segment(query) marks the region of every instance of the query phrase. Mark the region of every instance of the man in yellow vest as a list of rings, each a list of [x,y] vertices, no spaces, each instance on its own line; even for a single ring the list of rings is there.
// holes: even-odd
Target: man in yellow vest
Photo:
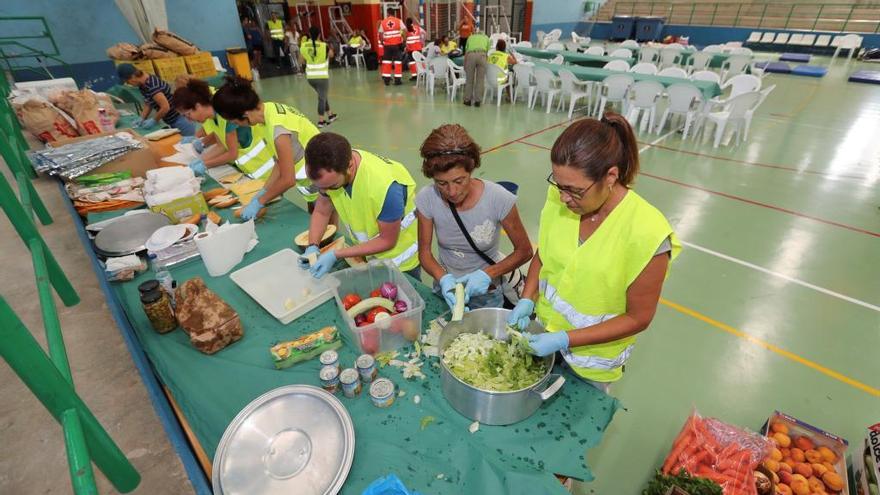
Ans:
[[[502,85],[507,82],[508,76],[508,67],[516,63],[516,58],[506,52],[506,43],[504,39],[499,39],[496,44],[495,50],[488,54],[488,63],[499,67],[502,71],[497,75],[498,84]]]
[[[273,57],[276,61],[276,65],[280,67],[281,59],[285,56],[284,39],[285,38],[283,21],[280,19],[275,11],[271,12],[269,21],[266,21],[273,47]]]
[[[306,255],[319,252],[318,245],[334,211],[338,213],[356,244],[350,247],[328,251],[320,255],[309,270],[314,277],[321,278],[331,270],[337,259],[349,257],[367,257],[391,261],[403,271],[416,278],[420,277],[415,209],[415,181],[401,163],[362,150],[352,149],[350,143],[343,136],[333,133],[321,133],[310,140],[305,150],[306,172],[320,193],[312,216],[309,231],[309,246],[305,251]]]

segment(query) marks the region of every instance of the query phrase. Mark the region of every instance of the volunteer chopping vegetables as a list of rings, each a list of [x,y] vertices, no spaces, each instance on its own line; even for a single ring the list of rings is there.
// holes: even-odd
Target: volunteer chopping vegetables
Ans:
[[[419,258],[422,268],[436,280],[436,287],[451,309],[455,304],[454,288],[458,282],[465,285],[465,298],[468,308],[501,307],[504,303],[504,284],[521,278],[517,269],[531,258],[533,253],[528,235],[523,226],[516,205],[516,196],[500,185],[490,181],[472,178],[473,171],[480,166],[480,148],[461,125],[447,124],[434,129],[422,144],[420,152],[423,159],[422,170],[426,177],[433,180],[433,185],[424,187],[416,197],[419,240]],[[499,240],[502,227],[511,240],[515,251],[504,257],[499,251]],[[435,231],[437,236],[439,261],[435,258],[431,248]]]
[[[318,245],[335,210],[348,228],[357,245],[321,253],[309,270],[315,278],[320,278],[327,274],[338,259],[349,257],[367,257],[390,260],[403,271],[418,279],[420,275],[415,214],[415,181],[402,164],[363,150],[353,149],[344,136],[333,133],[323,133],[314,137],[305,148],[306,173],[320,192],[312,215],[309,230],[309,244],[304,253],[304,258],[319,253]]]
[[[638,149],[630,124],[619,114],[606,113],[602,120],[586,119],[573,123],[558,137],[551,150],[552,173],[546,179],[551,185],[541,214],[538,249],[531,263],[521,299],[509,316],[508,323],[525,329],[533,311],[548,332],[529,336],[533,353],[542,357],[559,351],[576,374],[593,386],[607,392],[611,383],[621,378],[624,364],[631,353],[638,333],[646,329],[653,319],[670,262],[677,256],[681,247],[668,222],[661,213],[630,188],[639,170]]]
[[[200,123],[201,127],[197,129],[195,135],[184,137],[181,141],[185,143],[192,143],[196,151],[201,154],[208,147],[214,144],[221,145],[207,155],[203,155],[188,164],[196,175],[204,175],[207,169],[235,161],[238,157],[240,141],[250,142],[252,130],[248,127],[240,127],[233,123],[228,122],[215,111],[211,103],[212,95],[215,91],[205,82],[198,79],[188,79],[184,85],[178,86],[173,95],[175,106],[178,112],[191,121]]]
[[[309,204],[310,212],[317,197],[317,189],[313,188],[305,173],[305,147],[311,138],[319,133],[317,127],[295,108],[285,104],[274,102],[263,102],[251,86],[251,81],[238,77],[229,79],[215,94],[212,100],[213,107],[223,118],[239,126],[252,126],[252,141],[236,161],[237,167],[253,179],[265,179],[265,185],[242,210],[241,217],[244,221],[255,218],[262,207],[295,185]]]

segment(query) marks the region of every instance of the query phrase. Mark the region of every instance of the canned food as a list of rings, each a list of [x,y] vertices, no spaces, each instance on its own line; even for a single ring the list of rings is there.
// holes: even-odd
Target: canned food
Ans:
[[[319,377],[323,388],[330,393],[334,394],[338,391],[340,383],[340,376],[338,368],[335,366],[323,366],[319,372]]]
[[[354,368],[347,368],[342,371],[339,376],[340,382],[344,395],[349,398],[353,398],[359,395],[362,389],[359,374]]]
[[[328,350],[322,353],[321,352],[319,359],[322,366],[331,366],[335,367],[339,370],[341,370],[339,363],[338,357],[338,353],[334,350]]]
[[[376,379],[378,372],[374,357],[368,354],[363,354],[357,358],[355,364],[363,383],[369,383]]]
[[[371,385],[369,391],[372,402],[376,407],[383,408],[391,407],[395,399],[394,389],[395,389],[393,382],[386,378],[377,378]]]

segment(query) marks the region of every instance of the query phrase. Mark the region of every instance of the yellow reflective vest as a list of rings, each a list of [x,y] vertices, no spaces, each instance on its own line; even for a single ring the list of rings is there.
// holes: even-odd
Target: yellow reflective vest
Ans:
[[[313,45],[313,41],[309,40],[301,44],[300,49],[302,56],[306,62],[306,67],[305,74],[307,79],[325,79],[329,78],[329,65],[327,45],[324,41],[315,40]]]
[[[284,33],[283,24],[280,19],[275,21],[269,20],[267,24],[269,28],[271,38],[277,40],[282,40],[284,37]]]
[[[549,332],[564,331],[588,327],[610,319],[626,312],[626,292],[654,255],[664,239],[670,238],[672,246],[671,260],[677,256],[681,247],[668,222],[659,211],[630,189],[599,227],[582,245],[579,241],[580,216],[568,209],[560,199],[558,190],[551,186],[540,218],[539,251],[542,264],[536,313],[539,320]],[[599,382],[612,382],[621,378],[623,365],[632,351],[636,338],[633,336],[602,344],[576,347],[562,351],[563,356],[577,374],[587,379]]]
[[[488,55],[488,63],[498,66],[502,72],[497,76],[498,84],[501,85],[507,81],[508,73],[508,55],[506,52],[498,51],[494,51]]]
[[[407,196],[397,244],[390,250],[371,257],[390,260],[403,271],[411,270],[419,266],[415,206],[415,181],[403,165],[398,162],[361,150],[354,150],[362,157],[353,182],[351,197],[343,188],[326,191],[341,219],[348,227],[352,236],[359,244],[379,236],[378,218],[384,204],[387,192],[392,183],[396,182],[406,187]]]

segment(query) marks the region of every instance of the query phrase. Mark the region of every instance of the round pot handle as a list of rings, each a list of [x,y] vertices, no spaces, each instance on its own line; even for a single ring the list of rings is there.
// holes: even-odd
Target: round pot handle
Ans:
[[[542,392],[535,391],[535,393],[538,393],[542,401],[545,401],[551,398],[555,393],[559,391],[564,384],[566,380],[564,376],[560,374],[551,374],[549,378],[548,383],[552,380],[552,384],[548,385]]]

